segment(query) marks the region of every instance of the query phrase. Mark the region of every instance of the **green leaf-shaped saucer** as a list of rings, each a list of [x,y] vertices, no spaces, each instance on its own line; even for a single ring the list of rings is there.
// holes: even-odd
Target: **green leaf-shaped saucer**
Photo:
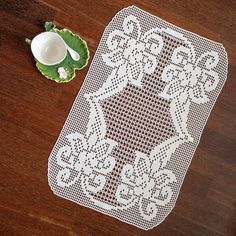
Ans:
[[[67,56],[66,57],[61,63],[54,65],[45,65],[36,60],[36,65],[39,71],[47,78],[55,81],[59,83],[63,83],[68,82],[74,78],[75,76],[75,70],[79,70],[86,66],[88,62],[89,58],[89,51],[86,43],[81,37],[77,35],[72,33],[70,30],[66,29],[62,29],[60,30],[56,28],[54,24],[50,22],[46,22],[45,27],[46,31],[49,31],[54,32],[60,35],[68,46],[76,51],[80,55],[80,59],[77,61],[73,60],[69,52],[67,52]],[[67,75],[65,76],[67,77],[62,78],[59,76],[58,69],[62,67],[65,71]]]

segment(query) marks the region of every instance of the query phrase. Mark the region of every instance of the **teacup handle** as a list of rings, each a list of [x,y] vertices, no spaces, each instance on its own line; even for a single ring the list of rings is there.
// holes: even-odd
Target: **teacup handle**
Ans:
[[[31,45],[32,40],[28,38],[25,38],[25,42],[29,45]]]

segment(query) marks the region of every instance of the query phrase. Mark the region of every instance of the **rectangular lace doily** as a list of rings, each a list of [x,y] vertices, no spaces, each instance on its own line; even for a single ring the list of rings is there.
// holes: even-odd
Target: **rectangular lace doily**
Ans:
[[[57,195],[114,217],[118,219],[146,230],[151,228],[163,221],[173,208],[185,175],[211,110],[225,82],[227,75],[227,55],[222,44],[217,43],[172,25],[136,7],[132,6],[124,9],[117,13],[105,30],[81,90],[78,94],[64,126],[49,158],[48,176],[49,184],[53,192]]]

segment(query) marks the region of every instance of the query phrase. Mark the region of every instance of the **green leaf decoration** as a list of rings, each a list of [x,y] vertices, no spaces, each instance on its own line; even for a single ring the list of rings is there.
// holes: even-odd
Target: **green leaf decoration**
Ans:
[[[55,25],[51,22],[45,22],[44,28],[45,26],[46,31],[49,31],[53,29],[54,27],[55,29]]]
[[[60,30],[56,28],[54,24],[50,22],[46,22],[45,27],[46,31],[49,31],[54,32],[60,35],[66,43],[66,44],[80,54],[80,58],[77,62],[73,60],[68,51],[66,58],[59,64],[49,66],[42,64],[38,61],[36,59],[36,65],[39,71],[47,78],[55,81],[59,83],[64,83],[68,82],[74,78],[75,76],[75,70],[80,70],[86,66],[88,62],[89,58],[89,51],[86,43],[79,35],[73,34],[70,30],[66,29],[62,29]],[[67,77],[65,78],[60,78],[58,72],[58,68],[61,68],[59,67],[63,67],[67,73]]]

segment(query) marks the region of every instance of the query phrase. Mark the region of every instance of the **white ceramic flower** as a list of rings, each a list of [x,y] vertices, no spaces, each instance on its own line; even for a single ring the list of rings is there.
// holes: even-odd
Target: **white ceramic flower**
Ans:
[[[217,64],[219,60],[219,57],[217,53],[212,51],[203,54],[196,60],[192,50],[186,47],[181,46],[175,50],[172,56],[171,60],[171,64],[166,67],[165,68],[162,74],[162,79],[168,83],[165,87],[164,91],[160,95],[168,99],[173,99],[181,95],[183,95],[189,99],[193,102],[199,104],[207,102],[209,100],[206,92],[209,92],[215,89],[219,81],[218,76],[216,72],[212,70]]]
[[[68,74],[67,73],[67,72],[64,67],[59,67],[58,70],[59,77],[62,79],[66,79]]]
[[[107,65],[114,68],[118,72],[116,76],[119,77],[119,74],[128,76],[128,80],[134,85],[141,86],[141,81],[145,73],[149,74],[153,73],[157,65],[157,56],[160,52],[163,46],[163,42],[162,38],[158,33],[158,29],[156,28],[150,30],[143,34],[141,32],[141,28],[139,23],[135,16],[130,15],[125,18],[123,24],[123,31],[119,30],[115,30],[110,33],[107,39],[107,45],[110,52],[102,54],[102,58]]]

